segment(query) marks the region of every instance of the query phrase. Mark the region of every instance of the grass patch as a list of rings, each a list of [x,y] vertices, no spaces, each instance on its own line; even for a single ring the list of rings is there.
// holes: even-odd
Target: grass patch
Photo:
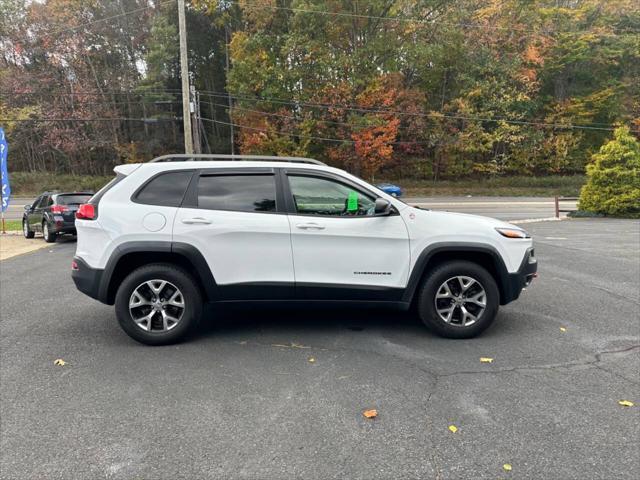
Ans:
[[[5,220],[5,227],[6,231],[18,231],[22,230],[22,221],[20,220]]]
[[[11,186],[13,196],[35,196],[40,194],[45,191],[97,191],[112,179],[113,175],[109,176],[70,175],[66,174],[41,173],[22,172],[10,172],[9,175]]]
[[[407,197],[452,196],[463,196],[467,195],[480,196],[538,196],[542,197],[561,196],[578,196],[581,188],[587,179],[583,175],[569,176],[528,177],[525,176],[482,178],[475,179],[447,180],[435,182],[427,180],[405,179],[389,180],[402,187]]]

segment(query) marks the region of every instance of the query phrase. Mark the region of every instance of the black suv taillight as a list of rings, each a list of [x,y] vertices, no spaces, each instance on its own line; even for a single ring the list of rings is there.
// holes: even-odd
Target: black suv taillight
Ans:
[[[61,214],[66,212],[69,210],[68,207],[61,205],[52,205],[50,209],[51,213],[57,214]]]

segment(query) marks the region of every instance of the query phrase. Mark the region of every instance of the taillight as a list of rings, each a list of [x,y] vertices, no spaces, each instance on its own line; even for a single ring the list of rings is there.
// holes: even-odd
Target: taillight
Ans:
[[[61,214],[64,212],[70,211],[69,210],[66,206],[58,205],[54,205],[52,206],[51,207],[51,213],[57,214]]]
[[[76,261],[74,260],[72,260],[71,265],[71,269],[75,271],[79,270],[79,267]]]
[[[94,204],[82,204],[79,208],[76,213],[76,218],[78,219],[93,220],[97,217],[97,213]]]

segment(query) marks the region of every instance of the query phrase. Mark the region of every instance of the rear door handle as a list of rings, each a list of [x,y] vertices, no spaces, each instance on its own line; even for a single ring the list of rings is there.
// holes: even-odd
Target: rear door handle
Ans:
[[[209,224],[213,223],[209,220],[202,217],[195,217],[193,218],[189,218],[181,220],[183,224]]]
[[[298,224],[297,223],[296,228],[306,230],[312,229],[319,230],[323,230],[326,228],[325,227],[319,224],[315,223],[304,223],[302,224]]]

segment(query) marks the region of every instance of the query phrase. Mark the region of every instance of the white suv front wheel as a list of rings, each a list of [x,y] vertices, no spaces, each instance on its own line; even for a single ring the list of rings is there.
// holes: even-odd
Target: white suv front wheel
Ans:
[[[188,334],[198,323],[202,314],[203,301],[199,288],[191,276],[181,268],[170,264],[151,264],[139,268],[130,273],[121,284],[116,295],[115,308],[120,325],[129,336],[142,343],[150,345],[162,345],[178,342]]]
[[[425,324],[439,335],[450,338],[468,338],[476,336],[490,326],[497,314],[500,300],[498,287],[493,277],[486,269],[479,265],[468,261],[451,261],[438,266],[425,280],[420,291],[418,299],[418,312],[420,317]]]

